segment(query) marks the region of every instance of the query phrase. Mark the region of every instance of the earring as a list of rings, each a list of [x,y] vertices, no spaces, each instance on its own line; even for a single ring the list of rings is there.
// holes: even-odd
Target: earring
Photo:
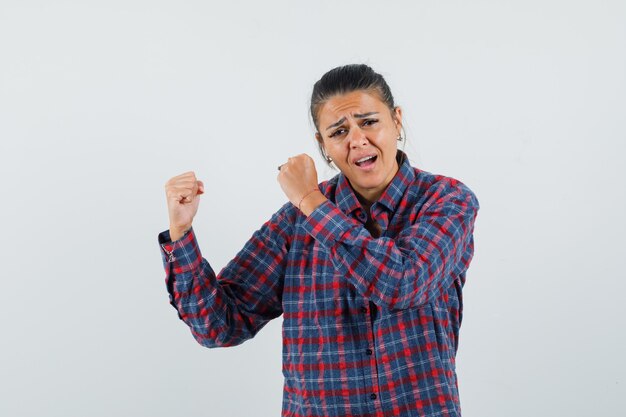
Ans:
[[[329,164],[330,163],[332,162],[332,158],[331,158],[327,156],[326,155],[326,160]]]
[[[406,138],[405,137],[404,138],[400,132],[399,133],[399,137],[398,135],[397,141],[401,142],[402,141]],[[403,130],[405,129],[401,128],[402,131],[405,131]]]

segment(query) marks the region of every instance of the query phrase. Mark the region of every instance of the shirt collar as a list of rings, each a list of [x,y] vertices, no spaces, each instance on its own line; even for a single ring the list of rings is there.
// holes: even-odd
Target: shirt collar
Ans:
[[[397,150],[396,159],[399,166],[399,170],[378,200],[377,203],[387,208],[390,212],[394,212],[399,204],[404,193],[408,186],[415,178],[415,173],[409,162],[407,155],[402,150]],[[346,176],[340,172],[336,192],[336,204],[344,213],[349,214],[358,209],[363,209],[355,194]]]

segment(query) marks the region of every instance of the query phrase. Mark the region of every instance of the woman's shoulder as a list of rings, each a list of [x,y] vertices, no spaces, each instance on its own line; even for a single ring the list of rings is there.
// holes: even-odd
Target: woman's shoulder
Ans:
[[[340,174],[338,174],[327,180],[323,181],[319,183],[319,188],[322,193],[328,198],[332,201],[338,186]]]
[[[472,189],[464,182],[456,178],[438,173],[434,173],[417,167],[412,167],[415,175],[415,179],[409,186],[408,192],[425,203],[439,201],[443,199],[460,199],[465,200],[477,208],[479,208],[479,203],[476,195]]]

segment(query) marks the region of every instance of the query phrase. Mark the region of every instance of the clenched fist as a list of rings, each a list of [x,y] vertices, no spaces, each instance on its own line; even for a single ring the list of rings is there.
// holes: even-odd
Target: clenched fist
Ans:
[[[320,191],[318,187],[318,179],[314,161],[311,157],[305,154],[302,154],[289,158],[287,162],[280,166],[280,172],[277,179],[283,191],[289,200],[305,214],[308,216],[313,209],[326,199]]]
[[[199,195],[204,194],[204,186],[202,182],[197,180],[194,172],[190,171],[169,179],[165,185],[165,190],[168,208],[170,228],[170,237],[172,241],[180,239],[191,227],[193,219],[197,212],[200,200]]]

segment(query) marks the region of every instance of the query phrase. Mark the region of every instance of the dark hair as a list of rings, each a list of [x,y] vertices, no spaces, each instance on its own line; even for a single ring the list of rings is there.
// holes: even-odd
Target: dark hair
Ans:
[[[377,93],[379,97],[389,108],[392,113],[395,107],[393,96],[388,85],[382,75],[378,74],[370,67],[364,64],[351,64],[334,68],[324,74],[314,85],[311,97],[310,110],[312,119],[316,129],[319,133],[318,118],[318,113],[321,107],[327,100],[336,95],[344,94],[360,90],[372,91]],[[318,143],[321,154],[326,159],[322,144]]]

